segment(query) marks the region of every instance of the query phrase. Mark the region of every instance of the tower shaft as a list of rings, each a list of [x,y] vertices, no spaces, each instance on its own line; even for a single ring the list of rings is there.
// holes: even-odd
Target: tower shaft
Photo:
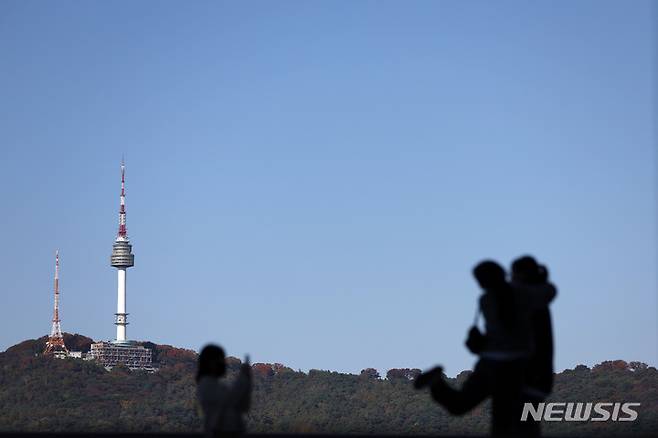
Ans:
[[[117,329],[116,340],[120,342],[126,341],[126,327],[127,323],[126,302],[126,268],[120,268],[117,270],[118,276],[118,283],[117,306],[116,321]]]

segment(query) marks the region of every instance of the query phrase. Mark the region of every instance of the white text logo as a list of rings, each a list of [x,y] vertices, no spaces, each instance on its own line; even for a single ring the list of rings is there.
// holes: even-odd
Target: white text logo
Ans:
[[[623,403],[601,402],[596,403],[568,402],[543,403],[534,404],[525,402],[521,417],[521,421],[528,421],[528,417],[535,421],[625,421],[635,421],[638,416],[638,412],[632,407],[639,407],[641,403]]]

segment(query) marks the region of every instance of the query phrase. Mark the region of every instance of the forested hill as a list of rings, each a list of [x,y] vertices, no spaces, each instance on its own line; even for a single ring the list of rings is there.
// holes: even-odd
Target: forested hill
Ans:
[[[132,372],[120,366],[108,371],[92,362],[75,359],[56,359],[40,356],[46,337],[20,343],[0,354],[0,431],[115,431],[154,432],[199,431],[201,425],[196,406],[194,377],[197,355],[194,351],[148,343],[160,368],[157,373]],[[460,418],[451,416],[431,401],[427,393],[412,390],[411,379],[420,371],[413,369],[395,369],[380,377],[376,370],[368,369],[357,375],[315,370],[306,373],[295,371],[280,364],[253,364],[255,386],[248,426],[252,432],[292,432],[432,434],[463,434],[486,433],[488,426],[488,405],[483,405],[470,414]],[[549,434],[608,435],[647,434],[658,431],[658,370],[638,362],[618,361],[602,362],[591,369],[582,365],[557,374],[553,401],[594,402],[640,402],[639,417],[636,422],[618,422],[544,423],[544,430]],[[92,340],[83,336],[65,334],[65,341],[70,350],[87,351]],[[229,361],[230,376],[234,375],[241,361],[232,357]],[[469,372],[462,372],[451,382],[458,385]]]

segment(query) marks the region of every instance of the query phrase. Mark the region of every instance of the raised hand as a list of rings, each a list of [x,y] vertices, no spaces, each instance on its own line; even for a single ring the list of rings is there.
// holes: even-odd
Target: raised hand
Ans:
[[[241,371],[248,374],[251,373],[251,369],[250,358],[248,354],[246,356],[245,354],[244,360],[241,366]]]

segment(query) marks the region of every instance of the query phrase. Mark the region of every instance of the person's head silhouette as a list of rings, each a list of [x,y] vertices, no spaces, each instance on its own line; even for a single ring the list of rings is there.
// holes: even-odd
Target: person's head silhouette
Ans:
[[[196,378],[197,381],[206,376],[220,378],[226,373],[225,353],[223,349],[216,345],[211,344],[204,347],[199,355],[198,366],[198,370]]]
[[[512,280],[532,284],[543,283],[547,281],[548,276],[548,272],[546,267],[538,263],[534,257],[527,255],[518,258],[514,260],[511,266]]]
[[[501,265],[494,261],[486,260],[479,263],[473,270],[473,275],[478,282],[482,289],[489,291],[503,287],[506,283],[506,276],[505,271]]]

